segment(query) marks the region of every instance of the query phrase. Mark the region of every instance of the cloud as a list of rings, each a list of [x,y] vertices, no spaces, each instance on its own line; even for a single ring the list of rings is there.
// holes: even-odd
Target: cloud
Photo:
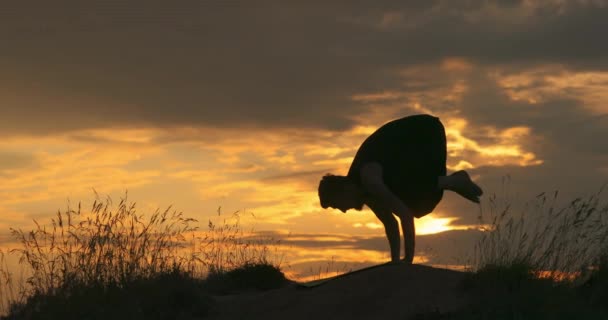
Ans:
[[[108,191],[129,186],[152,191],[156,198],[184,199],[191,211],[206,209],[226,202],[255,210],[263,225],[283,230],[331,232],[377,235],[375,216],[368,211],[345,215],[319,208],[315,189],[323,173],[345,174],[360,143],[384,122],[413,113],[431,113],[441,117],[448,132],[450,170],[468,169],[488,194],[501,192],[503,176],[509,175],[519,203],[540,192],[561,189],[565,197],[592,191],[608,179],[608,146],[602,138],[608,135],[605,101],[608,97],[608,43],[597,32],[608,28],[606,1],[463,1],[289,2],[233,2],[183,1],[178,3],[116,3],[57,0],[52,3],[29,1],[10,3],[0,13],[0,36],[3,40],[0,81],[0,198],[8,213],[33,212],[26,204],[64,197],[75,188],[104,186]],[[448,226],[468,227],[476,222],[480,208],[448,191],[435,212],[436,222],[449,220]]]
[[[277,1],[226,4],[192,1],[170,4],[131,2],[125,4],[61,1],[51,5],[41,2],[36,5],[10,4],[2,11],[0,31],[5,47],[0,79],[3,114],[1,125],[3,134],[46,134],[84,128],[173,127],[292,128],[343,130],[356,125],[351,117],[366,111],[349,99],[354,95],[393,89],[399,80],[392,70],[406,66],[435,63],[449,57],[460,57],[476,65],[509,65],[518,66],[552,62],[579,68],[605,68],[607,44],[589,36],[606,29],[608,8],[603,1],[479,1],[416,1],[405,3],[384,1],[356,4],[285,3]],[[446,68],[468,68],[453,58]]]
[[[0,175],[5,175],[12,170],[35,166],[37,163],[36,159],[33,155],[21,152],[8,151],[0,150]]]
[[[446,125],[450,154],[449,169],[468,168],[489,194],[500,188],[499,177],[506,174],[512,175],[522,193],[535,194],[563,182],[564,170],[572,160],[587,164],[584,171],[572,176],[573,188],[589,185],[584,181],[596,181],[605,176],[602,149],[594,147],[593,134],[602,133],[606,126],[600,121],[580,132],[570,133],[567,121],[587,119],[590,111],[581,107],[577,100],[547,101],[535,104],[514,98],[509,92],[517,89],[516,85],[504,86],[504,77],[461,59],[447,60],[437,64],[397,70],[405,83],[420,76],[420,87],[415,90],[395,88],[392,94],[369,93],[352,100],[367,111],[352,119],[357,125],[345,131],[318,130],[309,132],[293,128],[275,129],[198,128],[194,127],[156,129],[90,129],[71,132],[59,138],[48,137],[45,141],[61,141],[54,144],[58,151],[39,154],[46,169],[24,174],[20,181],[4,180],[12,202],[41,199],[53,196],[43,192],[21,194],[17,191],[37,185],[103,185],[113,189],[121,188],[123,181],[130,181],[140,186],[169,179],[187,182],[206,203],[220,204],[232,200],[239,206],[251,209],[269,226],[303,231],[307,228],[338,228],[347,232],[361,232],[362,228],[355,231],[354,225],[368,226],[378,222],[369,211],[364,215],[328,216],[327,211],[319,208],[316,190],[320,177],[327,172],[345,174],[359,144],[374,130],[389,118],[423,109],[439,115]],[[478,208],[447,191],[444,200],[436,210],[436,218],[449,219],[452,226],[466,227],[476,222]],[[41,140],[16,138],[4,143],[8,147],[20,146],[35,149]],[[51,181],[59,172],[78,171],[78,175]],[[584,144],[594,158],[578,152],[565,154],[561,152],[583,148]],[[55,197],[70,191],[63,187],[56,187]],[[556,122],[543,121],[546,115],[558,118]],[[487,102],[497,103],[500,108],[490,109]],[[108,150],[96,156],[95,150]],[[559,119],[560,112],[570,116]],[[575,139],[581,134],[583,143]]]
[[[270,236],[274,239],[280,240],[281,245],[289,248],[292,268],[302,271],[308,267],[327,267],[328,263],[335,267],[340,266],[348,268],[356,268],[385,262],[390,259],[388,241],[384,235],[346,235],[330,233],[299,233],[289,234],[273,232],[261,233],[265,237]],[[465,265],[473,262],[475,246],[483,234],[476,230],[456,230],[433,234],[416,236],[417,263],[422,263],[436,265]],[[364,263],[364,265],[357,265],[357,263]]]
[[[149,183],[160,175],[160,170],[156,167],[145,168],[144,164],[133,170],[129,170],[129,165],[139,161],[145,162],[159,153],[158,148],[150,146],[146,147],[113,145],[105,150],[98,148],[102,146],[76,144],[65,138],[52,137],[47,139],[35,138],[19,138],[3,141],[0,145],[0,151],[3,147],[10,150],[11,146],[19,145],[22,152],[22,158],[30,159],[30,163],[35,165],[24,164],[11,170],[4,170],[0,178],[0,202],[6,205],[12,205],[47,200],[57,197],[63,197],[83,188],[90,190],[94,188],[109,190],[115,190],[130,186],[133,187]],[[40,143],[46,147],[41,150]]]
[[[449,170],[468,169],[486,192],[486,196],[502,191],[502,178],[510,176],[511,189],[516,190],[519,196],[511,199],[514,206],[522,204],[540,192],[560,189],[565,199],[593,192],[608,180],[605,169],[607,145],[600,137],[606,136],[608,128],[602,96],[608,91],[603,70],[592,72],[559,65],[550,64],[521,69],[508,66],[492,67],[474,64],[460,58],[455,61],[448,59],[440,63],[401,68],[398,72],[404,87],[395,86],[389,91],[368,92],[354,97],[355,101],[368,106],[369,114],[363,114],[359,121],[369,119],[373,123],[383,115],[389,118],[418,111],[431,113],[440,117],[445,126],[448,140],[448,166]],[[436,211],[443,217],[457,217],[453,224],[470,225],[476,221],[478,210],[465,200],[448,191]],[[415,82],[419,89],[413,91],[407,84]]]

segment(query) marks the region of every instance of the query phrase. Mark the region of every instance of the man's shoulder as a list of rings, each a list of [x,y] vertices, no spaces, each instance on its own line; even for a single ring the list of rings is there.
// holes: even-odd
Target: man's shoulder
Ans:
[[[439,118],[435,116],[428,114],[415,114],[417,115],[412,115],[393,120],[385,124],[384,126],[400,125],[404,125],[410,123],[415,123],[436,122],[440,122]]]

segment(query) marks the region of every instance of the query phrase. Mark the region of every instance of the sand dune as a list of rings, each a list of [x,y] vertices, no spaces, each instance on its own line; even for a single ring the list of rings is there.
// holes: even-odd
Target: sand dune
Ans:
[[[268,291],[216,297],[217,307],[210,319],[333,319],[406,319],[414,315],[436,311],[443,313],[455,310],[465,305],[469,298],[457,287],[465,274],[461,272],[418,265],[386,265],[355,273],[329,281],[319,287],[303,288],[293,284],[284,288]]]

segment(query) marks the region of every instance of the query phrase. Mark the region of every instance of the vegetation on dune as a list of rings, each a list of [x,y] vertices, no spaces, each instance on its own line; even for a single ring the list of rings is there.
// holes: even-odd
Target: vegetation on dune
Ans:
[[[472,270],[478,270],[488,265],[508,266],[513,265],[526,265],[543,277],[585,279],[599,266],[601,260],[608,252],[608,202],[602,201],[605,185],[598,192],[587,197],[580,197],[568,202],[560,207],[557,206],[558,191],[549,196],[545,193],[539,194],[532,202],[528,202],[520,212],[515,212],[511,205],[512,200],[508,196],[500,203],[495,195],[489,198],[490,211],[489,216],[491,220],[490,225],[486,225],[482,215],[480,222],[486,231],[476,246]]]
[[[482,224],[486,231],[475,247],[475,259],[461,287],[463,294],[471,295],[472,303],[460,311],[446,314],[434,312],[419,314],[413,319],[608,319],[608,204],[602,196],[604,191],[603,186],[599,192],[584,198],[577,198],[560,207],[557,206],[558,191],[549,198],[545,193],[538,195],[534,201],[526,205],[523,212],[513,212],[510,198],[498,203],[496,196],[490,197],[490,226]]]
[[[162,212],[158,210],[148,217],[137,213],[135,203],[128,203],[126,194],[114,210],[109,196],[102,202],[98,194],[90,212],[83,212],[80,203],[76,211],[68,207],[65,212],[59,211],[49,225],[42,225],[35,221],[35,229],[30,231],[12,229],[12,234],[19,242],[20,248],[12,250],[11,254],[17,254],[27,274],[24,282],[17,284],[6,266],[0,274],[5,290],[1,291],[7,319],[107,319],[172,319],[202,317],[211,311],[213,306],[212,294],[218,291],[245,290],[249,289],[262,290],[277,287],[287,282],[280,270],[279,242],[269,238],[261,238],[243,231],[238,212],[227,218],[218,210],[219,223],[209,219],[206,232],[200,232],[194,219],[184,217],[181,212],[171,211],[171,206]]]
[[[290,283],[279,269],[272,265],[260,263],[248,263],[244,265],[231,270],[222,272],[212,271],[205,280],[206,289],[210,292],[216,294],[231,294],[249,290],[266,290],[278,288]]]
[[[459,313],[457,319],[578,319],[603,318],[608,314],[600,308],[595,308],[588,303],[575,287],[566,282],[557,282],[551,278],[537,278],[530,266],[512,264],[508,266],[487,266],[475,273],[468,276],[462,285],[463,291],[471,295],[475,302],[470,306]]]
[[[278,250],[280,243],[270,238],[260,238],[242,228],[238,212],[227,217],[218,210],[215,220],[208,221],[206,231],[199,231],[196,221],[168,208],[146,217],[136,212],[135,203],[128,203],[126,195],[114,209],[109,198],[102,202],[98,195],[90,212],[83,212],[79,203],[77,210],[59,211],[49,224],[42,225],[35,221],[35,229],[30,231],[11,230],[21,246],[11,252],[20,257],[20,262],[27,271],[23,281],[16,281],[6,265],[0,268],[0,279],[5,290],[0,291],[6,319],[185,319],[200,318],[214,311],[214,296],[282,287],[290,283],[281,271],[282,256]],[[533,319],[608,318],[608,204],[602,198],[604,188],[587,198],[578,198],[561,206],[557,205],[558,193],[539,195],[520,212],[513,209],[508,198],[500,203],[495,196],[490,197],[490,221],[486,224],[482,215],[481,224],[486,231],[475,248],[475,257],[460,289],[474,302],[458,312],[444,314],[437,311],[419,314],[413,319]]]
[[[176,269],[172,272],[160,272],[146,278],[132,279],[119,283],[102,283],[98,282],[86,284],[78,281],[73,281],[62,288],[52,293],[36,293],[28,297],[26,302],[13,305],[7,318],[12,319],[183,319],[190,319],[194,317],[204,317],[210,312],[212,305],[212,298],[202,285],[202,281],[194,278]]]
[[[246,266],[269,265],[279,267],[283,264],[283,255],[280,241],[262,234],[257,234],[252,230],[246,231],[240,223],[241,217],[237,211],[227,218],[222,216],[221,208],[218,208],[217,215],[218,221],[209,220],[207,224],[207,231],[197,241],[192,243],[192,252],[195,253],[197,261],[200,262],[206,274],[221,274],[237,268]]]
[[[605,254],[602,259],[598,268],[590,276],[578,289],[578,291],[584,299],[585,299],[594,307],[604,308],[608,312],[608,254]]]

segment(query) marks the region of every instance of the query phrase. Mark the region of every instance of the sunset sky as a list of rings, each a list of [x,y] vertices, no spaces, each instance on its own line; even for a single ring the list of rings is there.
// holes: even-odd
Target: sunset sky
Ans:
[[[608,25],[608,0],[380,1],[202,1],[5,1],[0,6],[0,237],[6,246],[10,242],[9,227],[31,227],[33,219],[45,221],[70,201],[91,205],[94,191],[118,199],[127,191],[142,213],[170,206],[204,222],[221,208],[225,212],[242,211],[257,231],[264,231],[291,244],[292,267],[299,270],[326,263],[371,263],[388,259],[388,247],[381,224],[369,210],[343,212],[319,207],[317,184],[324,173],[345,174],[360,143],[378,127],[393,119],[425,112],[439,117],[447,130],[449,172],[465,168],[485,191],[480,209],[486,210],[489,195],[503,196],[505,176],[515,206],[544,191],[558,190],[564,200],[597,191],[608,179],[608,41],[604,40]],[[462,250],[471,249],[480,207],[448,191],[433,214],[416,221],[419,234],[417,262],[459,264]]]

